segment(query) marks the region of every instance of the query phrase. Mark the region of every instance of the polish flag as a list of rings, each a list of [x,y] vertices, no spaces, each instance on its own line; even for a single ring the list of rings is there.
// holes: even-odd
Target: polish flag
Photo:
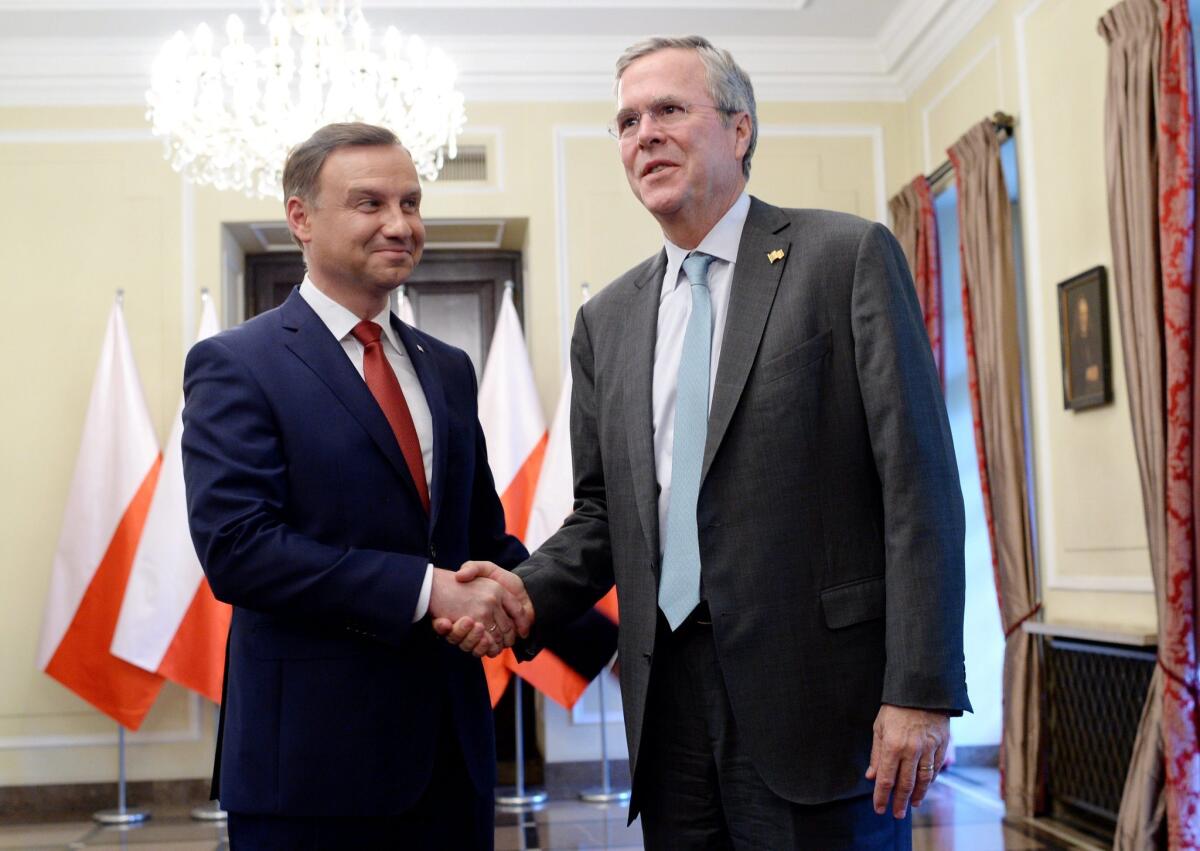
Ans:
[[[487,444],[489,465],[505,512],[507,533],[524,539],[548,437],[522,329],[513,301],[511,288],[506,287],[479,389],[479,418]],[[509,649],[494,659],[484,658],[484,665],[493,706],[497,703],[507,687],[515,660]]]
[[[531,661],[517,663],[515,657],[504,657],[512,670],[540,691],[567,709],[572,708],[591,682],[611,661],[616,649],[618,617],[615,588],[593,609],[573,622],[547,642],[547,647]],[[531,552],[537,549],[558,529],[573,510],[574,496],[570,433],[571,373],[567,370],[550,430],[540,477],[534,494],[524,543]]]
[[[38,653],[38,667],[129,730],[138,729],[161,688],[164,679],[112,655],[109,649],[138,542],[142,533],[161,465],[161,456],[134,361],[119,301],[110,314],[84,421],[81,444],[67,500],[62,530],[54,558]]]
[[[111,648],[112,654],[148,671],[155,672],[218,703],[221,698],[226,643],[232,612],[231,607],[214,599],[192,545],[188,525],[181,452],[182,405],[180,401],[165,449],[163,470],[149,508],[145,528],[134,561]],[[211,299],[205,299],[196,341],[216,334],[220,328]]]

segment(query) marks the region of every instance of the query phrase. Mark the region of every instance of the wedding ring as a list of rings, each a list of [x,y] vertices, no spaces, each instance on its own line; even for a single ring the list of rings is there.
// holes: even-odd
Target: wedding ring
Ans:
[[[486,630],[490,633],[495,633],[498,629],[498,625],[494,623]]]
[[[935,768],[933,764],[923,766],[919,766],[919,771],[923,772],[927,772],[931,773],[934,772]]]

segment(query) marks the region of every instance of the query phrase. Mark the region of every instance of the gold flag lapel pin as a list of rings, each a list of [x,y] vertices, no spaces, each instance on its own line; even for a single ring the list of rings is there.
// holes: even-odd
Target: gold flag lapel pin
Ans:
[[[777,261],[783,259],[785,255],[783,249],[776,249],[767,253],[767,258],[772,265]]]

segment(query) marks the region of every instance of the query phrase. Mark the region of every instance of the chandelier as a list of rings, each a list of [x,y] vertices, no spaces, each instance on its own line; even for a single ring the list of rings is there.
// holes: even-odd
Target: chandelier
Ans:
[[[358,3],[348,13],[345,0],[323,4],[316,0],[263,2],[259,20],[267,29],[266,47],[258,48],[247,42],[241,18],[231,14],[225,23],[226,44],[218,48],[210,28],[202,23],[190,39],[180,31],[166,42],[153,65],[147,115],[155,135],[164,139],[166,157],[173,168],[191,181],[244,192],[247,196],[282,198],[281,177],[287,151],[327,123],[358,121],[390,127],[411,154],[418,174],[434,181],[446,158],[456,157],[456,139],[466,121],[462,94],[455,89],[456,67],[440,49],[428,47],[418,35],[403,35],[393,26],[383,34],[381,54],[371,50],[372,32]]]

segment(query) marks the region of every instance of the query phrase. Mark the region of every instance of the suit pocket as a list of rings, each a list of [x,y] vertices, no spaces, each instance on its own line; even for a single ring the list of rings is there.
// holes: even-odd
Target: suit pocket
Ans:
[[[823,358],[831,349],[831,330],[826,330],[781,354],[772,357],[762,362],[756,371],[759,382],[768,383],[784,377],[806,366]]]
[[[826,589],[820,592],[821,605],[826,626],[831,629],[838,629],[883,617],[885,613],[885,594],[884,577],[879,576],[860,580]]]

